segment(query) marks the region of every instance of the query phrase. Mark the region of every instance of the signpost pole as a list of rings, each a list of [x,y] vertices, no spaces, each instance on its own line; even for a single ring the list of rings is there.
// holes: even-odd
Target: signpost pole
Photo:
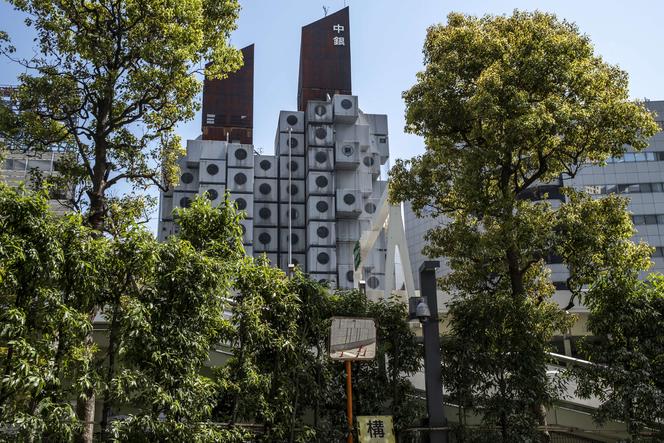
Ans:
[[[351,360],[345,360],[346,374],[346,383],[347,405],[348,434],[347,441],[349,443],[353,443],[353,422],[352,399],[352,392],[351,369]]]

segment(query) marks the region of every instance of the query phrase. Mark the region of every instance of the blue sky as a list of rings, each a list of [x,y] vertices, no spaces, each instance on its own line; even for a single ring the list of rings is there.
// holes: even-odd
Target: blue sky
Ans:
[[[630,74],[630,91],[633,98],[664,99],[664,58],[662,53],[664,1],[654,0],[575,0],[410,0],[241,0],[242,8],[237,30],[232,37],[232,43],[238,47],[255,43],[254,144],[271,154],[279,109],[296,109],[299,47],[301,27],[323,16],[323,5],[333,12],[346,5],[350,6],[350,31],[354,95],[358,95],[360,107],[366,112],[388,114],[390,129],[390,145],[392,158],[407,158],[424,151],[423,141],[418,137],[404,134],[404,106],[400,94],[414,83],[416,72],[422,69],[422,45],[427,27],[432,24],[444,22],[448,13],[454,11],[477,15],[490,14],[509,14],[515,9],[548,11],[577,24],[582,32],[590,36],[598,53],[612,64],[617,64]],[[21,55],[28,56],[32,53],[32,34],[26,31],[20,16],[3,1],[0,5],[0,28],[10,34]],[[13,84],[20,69],[3,60],[0,71],[0,84]],[[197,137],[200,131],[200,115],[195,120],[181,125],[178,132],[184,139]]]

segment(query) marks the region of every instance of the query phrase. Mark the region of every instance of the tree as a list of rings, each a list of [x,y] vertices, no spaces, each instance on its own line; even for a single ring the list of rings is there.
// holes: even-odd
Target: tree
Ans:
[[[202,85],[196,74],[219,78],[240,67],[241,53],[227,44],[238,16],[239,6],[236,0],[180,0],[168,3],[158,1],[104,0],[94,2],[18,0],[11,3],[27,15],[26,24],[36,30],[37,56],[30,60],[17,60],[30,70],[20,77],[21,84],[17,95],[19,111],[18,121],[10,125],[6,135],[23,147],[42,149],[64,144],[67,155],[60,162],[60,177],[76,188],[70,203],[75,209],[86,212],[86,224],[100,232],[104,230],[110,204],[109,190],[122,182],[141,188],[154,185],[164,189],[177,182],[178,170],[176,161],[183,151],[174,130],[178,123],[192,118],[198,107],[194,100]],[[95,390],[91,388],[81,395],[86,401],[79,405],[79,418],[86,423],[93,422]],[[1,34],[2,52],[11,57],[14,51]],[[91,442],[93,429],[90,424],[81,437]]]
[[[608,157],[622,155],[627,144],[640,151],[658,129],[651,116],[640,104],[628,101],[627,74],[596,56],[588,38],[580,34],[576,26],[547,13],[515,11],[511,16],[472,17],[454,13],[448,16],[448,24],[429,27],[424,47],[425,70],[418,74],[418,83],[405,92],[407,131],[425,137],[426,153],[409,161],[398,161],[391,172],[391,201],[410,201],[419,216],[447,217],[448,221],[426,234],[429,241],[425,254],[448,257],[452,272],[440,281],[443,288],[454,292],[460,305],[468,303],[484,312],[493,303],[513,303],[513,313],[503,307],[500,312],[529,326],[526,330],[510,330],[497,323],[502,318],[481,317],[492,323],[493,340],[501,346],[484,349],[485,357],[499,363],[502,354],[512,362],[512,380],[521,386],[513,394],[535,390],[541,394],[524,400],[533,411],[552,400],[545,376],[532,368],[545,369],[547,347],[543,342],[555,327],[565,324],[564,313],[554,313],[549,297],[554,291],[543,260],[552,253],[561,237],[556,229],[555,212],[547,203],[532,201],[547,196],[538,186],[559,182],[561,175],[572,176],[587,162],[603,163]],[[513,333],[530,333],[538,345],[506,339]],[[542,412],[525,417],[522,424],[532,429],[543,420]],[[510,432],[508,420],[499,420],[504,440]],[[494,410],[485,410],[484,416],[490,426],[495,424]],[[470,338],[486,339],[479,329]],[[500,385],[492,382],[495,389],[487,392],[500,392]],[[478,320],[474,327],[486,326]]]

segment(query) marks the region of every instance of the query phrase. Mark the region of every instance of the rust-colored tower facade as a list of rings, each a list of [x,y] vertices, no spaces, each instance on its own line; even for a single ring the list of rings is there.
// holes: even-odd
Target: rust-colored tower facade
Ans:
[[[302,28],[298,94],[298,110],[305,111],[307,102],[311,100],[326,100],[326,95],[342,94],[351,95],[351,64],[350,41],[349,8],[347,7],[335,13],[325,17]]]
[[[253,144],[253,103],[254,69],[254,46],[253,44],[242,49],[244,64],[238,71],[230,74],[224,79],[205,79],[203,90],[202,119],[202,136],[204,140],[238,141],[244,144]]]

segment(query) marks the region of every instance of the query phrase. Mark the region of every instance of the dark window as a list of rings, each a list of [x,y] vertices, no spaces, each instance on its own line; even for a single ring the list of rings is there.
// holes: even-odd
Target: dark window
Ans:
[[[299,238],[297,234],[293,233],[290,237],[291,244],[294,245],[298,243],[299,242]]]
[[[298,118],[294,115],[289,115],[286,120],[288,124],[288,125],[293,126],[297,124],[298,122]]]
[[[315,181],[315,182],[318,187],[323,188],[327,186],[328,184],[328,179],[324,176],[318,176]]]
[[[320,117],[324,116],[327,112],[326,107],[322,105],[318,104],[320,105],[316,105],[314,109],[315,114]]]
[[[263,219],[269,219],[271,216],[271,211],[269,208],[265,207],[264,207],[259,210],[259,216]]]
[[[265,245],[271,242],[271,237],[269,233],[264,232],[259,235],[258,239],[261,244]]]
[[[328,228],[324,226],[321,226],[317,228],[317,233],[318,237],[323,238],[327,238],[329,235],[329,230]]]
[[[259,187],[259,192],[264,195],[266,195],[270,193],[271,191],[271,186],[267,183],[262,183]]]
[[[346,110],[348,110],[352,108],[353,104],[351,100],[347,99],[343,99],[341,102],[341,107]]]
[[[329,263],[330,259],[329,255],[327,253],[323,252],[322,252],[317,255],[317,261],[321,264],[325,265],[325,264]]]
[[[247,178],[245,174],[243,173],[239,173],[235,175],[234,179],[235,183],[239,185],[243,185],[247,182]]]
[[[295,149],[298,145],[298,142],[296,138],[291,137],[289,141],[287,143],[287,147],[288,145],[291,149]]]
[[[349,157],[353,155],[354,149],[352,145],[345,145],[342,147],[342,151],[345,156]]]
[[[370,214],[373,214],[376,210],[376,205],[373,203],[370,202],[365,205],[365,211]]]
[[[322,213],[327,212],[327,211],[329,208],[327,202],[323,201],[319,201],[316,205],[317,210]]]
[[[370,167],[374,165],[374,158],[370,156],[366,156],[365,158],[364,156],[363,162],[365,166]]]
[[[219,171],[219,167],[215,164],[209,164],[206,169],[208,174],[212,176],[216,175]]]
[[[289,169],[294,172],[297,171],[299,166],[298,165],[296,161],[291,161],[289,165]]]
[[[184,208],[189,208],[191,204],[191,199],[188,197],[184,197],[180,199],[180,206]]]
[[[297,194],[299,189],[298,189],[297,185],[293,184],[291,184],[291,186],[287,189],[290,195],[294,195]]]
[[[372,276],[367,280],[367,284],[371,289],[375,289],[379,286],[380,282],[378,278],[374,276]]]
[[[239,199],[236,199],[237,208],[240,210],[242,210],[246,209],[247,205],[247,204],[246,200],[242,198],[237,198]]]
[[[346,276],[347,281],[352,282],[354,281],[354,273],[351,269],[350,271],[347,271]]]
[[[271,166],[271,162],[267,160],[262,160],[259,165],[260,165],[261,169],[265,171],[269,170]]]
[[[327,135],[327,131],[325,128],[321,127],[320,127],[315,130],[315,136],[320,139],[325,139]]]
[[[290,215],[291,219],[296,219],[298,217],[298,213],[297,209],[294,209],[293,207],[292,211],[286,211],[287,215]]]
[[[214,189],[208,189],[206,192],[207,198],[210,200],[216,200],[219,196],[218,192]]]
[[[188,172],[182,174],[181,179],[182,183],[187,184],[192,183],[193,179],[194,178],[192,174]]]
[[[326,153],[320,151],[315,154],[315,158],[316,162],[321,163],[323,163],[327,161],[328,157]]]
[[[348,205],[351,205],[355,203],[355,196],[351,194],[345,194],[343,198],[344,202]]]
[[[234,154],[234,155],[236,159],[241,161],[246,159],[248,155],[246,150],[241,148],[242,149],[237,149]]]

